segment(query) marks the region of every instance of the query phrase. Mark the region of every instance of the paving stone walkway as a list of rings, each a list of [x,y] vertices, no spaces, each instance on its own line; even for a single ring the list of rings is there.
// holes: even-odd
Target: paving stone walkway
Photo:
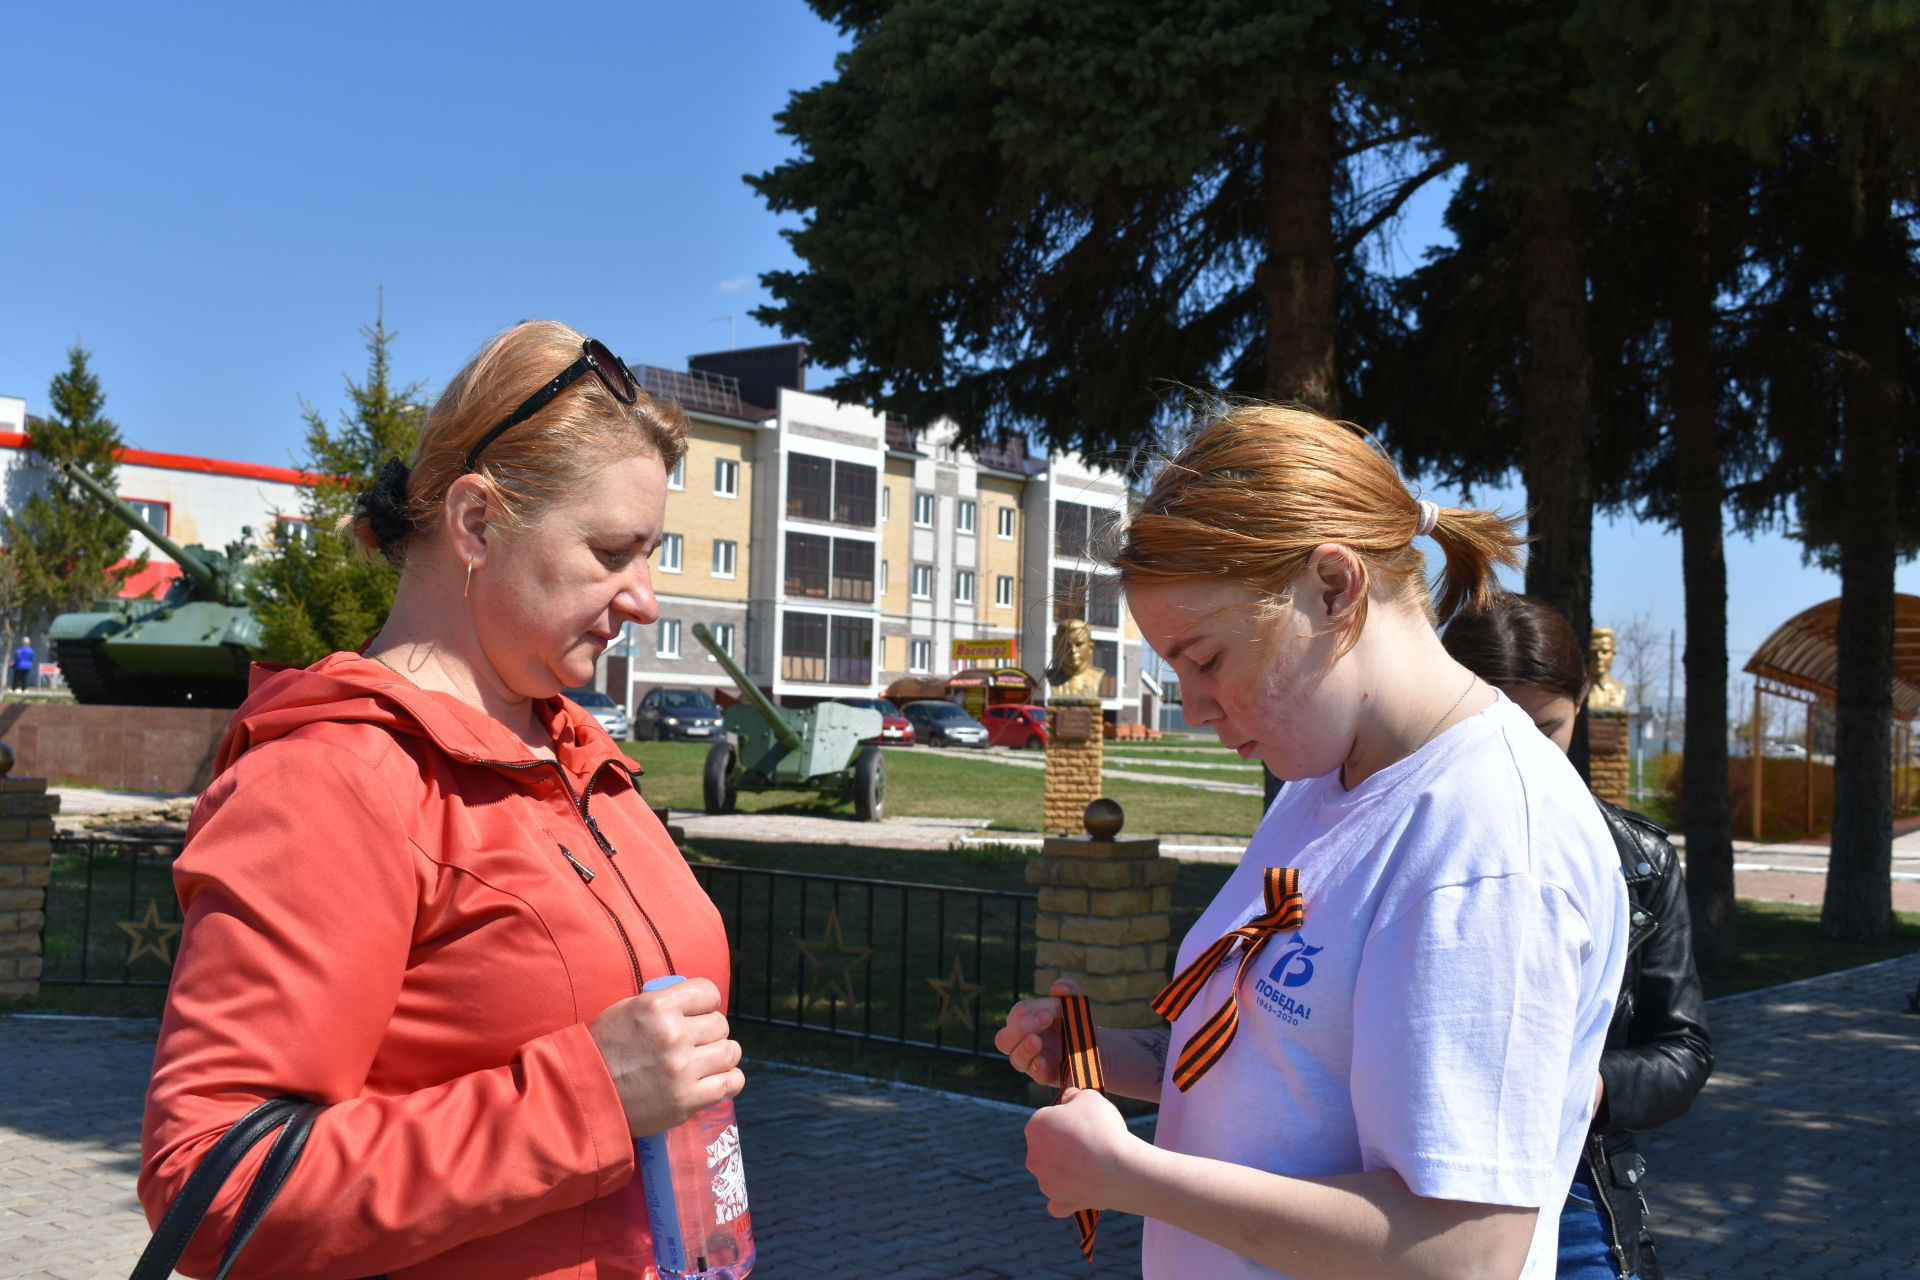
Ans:
[[[1669,1275],[1678,1280],[1893,1280],[1920,1275],[1920,1019],[1907,1011],[1905,997],[1920,981],[1920,955],[1713,1003],[1718,1069],[1690,1115],[1645,1140],[1655,1221]],[[1137,1276],[1139,1219],[1108,1215],[1092,1270],[1078,1259],[1070,1224],[1049,1219],[1022,1165],[1023,1108],[823,1073],[762,1066],[740,1103],[761,1264],[754,1274],[767,1280],[1090,1280]],[[147,1234],[133,1197],[140,1106],[155,1025],[152,1021],[0,1017],[0,1057],[12,1086],[0,1103],[0,1277],[85,1280],[126,1275]]]

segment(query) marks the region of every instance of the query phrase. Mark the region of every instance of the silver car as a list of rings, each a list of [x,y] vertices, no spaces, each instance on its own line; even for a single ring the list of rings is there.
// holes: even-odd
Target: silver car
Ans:
[[[607,694],[589,689],[567,689],[566,696],[578,704],[586,711],[616,740],[629,740],[632,735],[628,718],[623,709]]]
[[[989,741],[988,729],[956,703],[939,700],[924,700],[906,704],[900,711],[912,723],[918,740],[930,746],[948,745],[985,748]]]

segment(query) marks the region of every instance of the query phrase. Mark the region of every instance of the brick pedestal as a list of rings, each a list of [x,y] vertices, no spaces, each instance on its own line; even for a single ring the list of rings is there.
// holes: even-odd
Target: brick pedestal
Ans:
[[[1087,696],[1057,695],[1049,701],[1049,736],[1044,786],[1043,831],[1049,835],[1072,835],[1081,832],[1085,805],[1102,794],[1103,722],[1099,698]]]
[[[48,795],[46,778],[0,776],[0,1007],[37,994],[43,965],[42,934],[45,922],[45,896],[50,877],[52,816],[59,808],[59,797]]]
[[[1147,1003],[1167,984],[1171,892],[1180,864],[1160,857],[1157,838],[1105,840],[1084,836],[1045,839],[1042,854],[1029,858],[1025,876],[1038,887],[1034,990],[1044,995],[1057,978],[1071,978],[1091,1001],[1095,1022],[1112,1027],[1148,1027],[1164,1021]]]
[[[1601,798],[1624,807],[1629,807],[1630,775],[1630,740],[1631,714],[1626,708],[1594,708],[1588,707],[1589,780],[1591,789]]]

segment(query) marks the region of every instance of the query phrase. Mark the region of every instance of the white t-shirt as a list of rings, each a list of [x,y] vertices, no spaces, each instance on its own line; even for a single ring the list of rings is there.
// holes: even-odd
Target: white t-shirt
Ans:
[[[1300,869],[1304,927],[1270,939],[1242,975],[1238,1035],[1212,1070],[1183,1095],[1169,1079],[1182,1045],[1225,1000],[1237,950],[1174,1024],[1155,1140],[1163,1148],[1294,1176],[1321,1176],[1392,1168],[1417,1195],[1468,1202],[1540,1208],[1523,1280],[1553,1276],[1558,1218],[1588,1128],[1600,1053],[1625,962],[1627,904],[1620,864],[1596,804],[1569,761],[1505,698],[1348,791],[1336,774],[1287,785],[1257,830],[1240,865],[1182,943],[1179,966],[1263,910],[1262,873],[1270,865]],[[1142,1247],[1145,1280],[1269,1278],[1282,1275],[1162,1222],[1148,1218]]]

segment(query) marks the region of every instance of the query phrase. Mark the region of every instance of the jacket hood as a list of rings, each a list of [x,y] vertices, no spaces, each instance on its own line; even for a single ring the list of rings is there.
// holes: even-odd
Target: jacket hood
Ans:
[[[420,688],[379,662],[356,653],[338,652],[306,668],[266,663],[253,664],[249,696],[232,717],[216,758],[215,777],[232,765],[245,751],[318,722],[375,724],[395,734],[426,738],[447,755],[468,763],[498,765],[513,769],[541,762],[522,740],[499,721],[451,695]],[[610,760],[629,777],[642,773],[589,714],[566,698],[558,697],[534,703],[553,740],[560,765],[582,783]]]

